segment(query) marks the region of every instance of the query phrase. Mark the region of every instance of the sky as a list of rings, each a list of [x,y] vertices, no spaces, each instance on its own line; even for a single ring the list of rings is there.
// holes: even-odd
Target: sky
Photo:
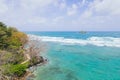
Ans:
[[[10,26],[15,27],[22,31],[79,31],[83,30],[88,31],[120,31],[120,0],[0,0],[0,21]]]

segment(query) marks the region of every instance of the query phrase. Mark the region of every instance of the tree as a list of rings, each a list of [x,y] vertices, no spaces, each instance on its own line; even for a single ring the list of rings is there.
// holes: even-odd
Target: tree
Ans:
[[[0,80],[7,80],[5,78],[7,77],[5,76],[10,76],[14,75],[21,76],[25,71],[27,66],[23,64],[24,65],[19,64],[25,60],[24,56],[23,52],[24,54],[24,49],[20,47],[23,46],[27,43],[28,40],[27,35],[22,32],[19,31],[15,28],[6,26],[4,23],[0,22]]]
[[[28,39],[27,35],[22,32],[18,31],[16,28],[12,27],[7,27],[4,23],[0,22],[0,49],[16,50],[17,50],[21,47],[19,46],[25,47],[23,46],[27,43]]]
[[[41,43],[38,41],[31,41],[33,40],[28,41],[28,39],[27,35],[22,32],[19,31],[15,28],[6,26],[4,23],[0,22],[0,80],[15,80],[11,78],[18,77],[19,77],[23,75],[26,71],[26,69],[32,65],[32,66],[39,63],[44,61],[43,57],[42,56],[38,56],[45,50],[45,45]],[[25,56],[28,57],[29,57],[26,61]]]
[[[9,51],[18,51],[21,47],[25,47],[23,46],[27,43],[28,39],[27,35],[21,32],[13,32],[11,38],[10,36],[8,42],[9,46],[8,47]]]

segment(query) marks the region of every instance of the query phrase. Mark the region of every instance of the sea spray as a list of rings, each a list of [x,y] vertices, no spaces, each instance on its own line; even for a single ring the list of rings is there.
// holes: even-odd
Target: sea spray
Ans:
[[[106,37],[93,37],[95,36],[85,39],[72,39],[61,37],[55,37],[43,36],[39,36],[28,34],[28,37],[32,40],[38,40],[48,42],[55,42],[64,43],[70,45],[68,44],[72,45],[70,44],[75,45],[91,45],[100,46],[115,47],[120,47],[120,38]]]

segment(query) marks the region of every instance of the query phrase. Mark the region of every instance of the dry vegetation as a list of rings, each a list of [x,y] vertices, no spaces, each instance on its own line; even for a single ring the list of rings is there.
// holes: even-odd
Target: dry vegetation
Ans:
[[[9,27],[4,24],[1,21],[0,23],[0,80],[14,80],[15,78],[18,79],[23,76],[26,72],[26,69],[31,66],[35,65],[44,61],[43,57],[39,55],[41,54],[40,53],[44,50],[45,46],[45,45],[42,44],[37,41],[29,41],[27,35],[22,32],[20,32],[15,28]],[[26,55],[27,53],[27,57]],[[29,56],[29,60],[28,58]],[[22,63],[24,64],[21,64]]]

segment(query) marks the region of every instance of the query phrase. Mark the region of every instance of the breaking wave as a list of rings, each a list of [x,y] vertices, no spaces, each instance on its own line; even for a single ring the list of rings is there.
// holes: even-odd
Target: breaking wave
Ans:
[[[108,37],[91,37],[84,40],[85,39],[70,39],[62,37],[56,37],[42,36],[38,36],[29,34],[28,36],[30,40],[38,40],[48,42],[56,42],[68,44],[72,44],[87,45],[91,45],[100,46],[115,47],[120,47],[120,38]]]

